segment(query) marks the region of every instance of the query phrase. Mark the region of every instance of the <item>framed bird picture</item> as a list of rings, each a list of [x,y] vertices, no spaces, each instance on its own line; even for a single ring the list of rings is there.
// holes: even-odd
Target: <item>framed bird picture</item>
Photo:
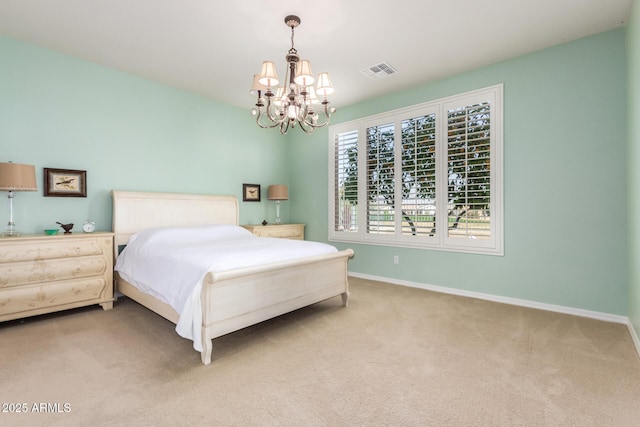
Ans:
[[[243,201],[256,202],[260,202],[260,184],[243,184]]]
[[[86,171],[80,170],[57,169],[49,168],[44,168],[44,196],[65,197],[87,197],[87,192]]]

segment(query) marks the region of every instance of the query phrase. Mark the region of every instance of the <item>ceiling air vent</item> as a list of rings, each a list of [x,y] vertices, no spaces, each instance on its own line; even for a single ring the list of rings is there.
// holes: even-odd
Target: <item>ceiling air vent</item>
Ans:
[[[383,62],[376,65],[361,70],[361,73],[372,80],[376,80],[387,77],[397,72],[396,68],[385,62]]]

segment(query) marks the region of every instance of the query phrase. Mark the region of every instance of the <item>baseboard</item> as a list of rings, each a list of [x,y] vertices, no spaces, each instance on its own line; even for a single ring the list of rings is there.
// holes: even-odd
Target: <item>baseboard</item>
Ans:
[[[408,281],[376,276],[352,272],[348,272],[349,276],[370,280],[379,281],[404,286],[419,288],[436,292],[468,297],[513,305],[579,316],[610,322],[628,325],[629,329],[632,333],[635,345],[640,355],[640,346],[638,341],[638,337],[633,328],[628,317],[606,313],[580,309],[569,307],[543,303],[527,300],[469,291],[446,287],[431,285]]]
[[[627,325],[628,329],[632,339],[635,345],[635,347],[639,357],[640,357],[640,339],[637,332],[634,327],[630,320],[629,322],[628,320]]]

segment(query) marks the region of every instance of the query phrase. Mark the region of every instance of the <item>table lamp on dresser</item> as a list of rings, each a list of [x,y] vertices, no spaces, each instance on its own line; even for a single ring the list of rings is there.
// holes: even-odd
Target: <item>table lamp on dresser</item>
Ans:
[[[37,191],[35,167],[32,165],[20,164],[9,162],[7,163],[0,163],[0,191],[8,191],[9,209],[9,220],[7,230],[1,235],[8,238],[21,235],[16,229],[13,219],[13,200],[15,197],[14,192],[19,191]]]
[[[275,224],[281,224],[280,213],[280,204],[281,200],[288,200],[288,187],[285,185],[278,184],[280,185],[270,185],[268,188],[268,200],[275,200],[276,206],[276,215]]]

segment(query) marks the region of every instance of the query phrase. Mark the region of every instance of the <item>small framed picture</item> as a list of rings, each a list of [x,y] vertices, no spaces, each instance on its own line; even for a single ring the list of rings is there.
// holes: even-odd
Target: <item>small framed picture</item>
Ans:
[[[260,202],[260,184],[243,184],[243,201],[256,202]]]
[[[52,168],[44,168],[44,196],[67,197],[87,197],[86,171],[80,170],[54,169]]]

